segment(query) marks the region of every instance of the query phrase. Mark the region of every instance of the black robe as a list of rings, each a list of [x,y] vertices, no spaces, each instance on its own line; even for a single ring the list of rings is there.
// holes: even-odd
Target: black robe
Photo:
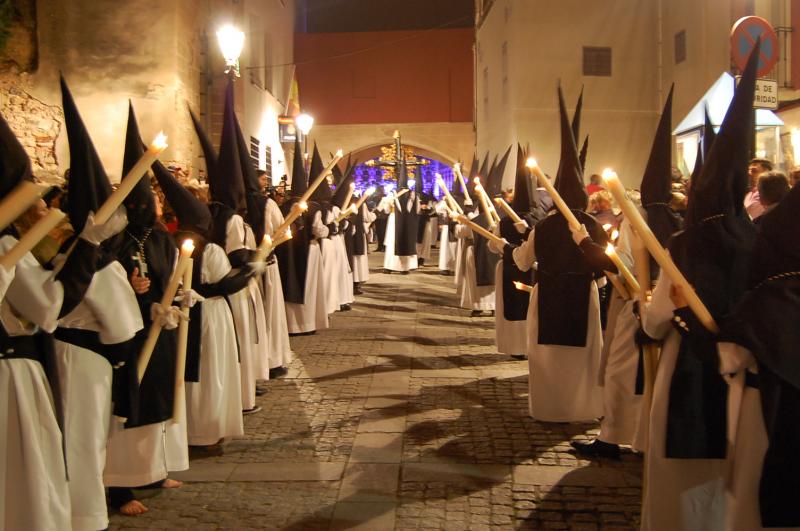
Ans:
[[[313,238],[311,231],[311,223],[315,210],[310,210],[296,219],[291,226],[292,238],[275,249],[284,296],[286,302],[298,304],[305,304],[305,285],[307,273],[310,244]],[[284,203],[281,208],[284,217],[288,216],[296,199]]]
[[[473,230],[473,248],[476,273],[476,286],[491,286],[495,285],[495,270],[500,257],[488,249],[488,240]],[[471,220],[485,229],[490,230],[487,221],[483,215]]]
[[[535,281],[535,271],[532,267],[528,272],[520,271],[513,259],[513,248],[523,243],[525,235],[519,233],[514,226],[514,221],[509,217],[504,217],[499,224],[500,234],[510,245],[504,247],[502,264],[503,272],[502,297],[504,318],[508,321],[523,321],[527,319],[530,296],[528,292],[516,288],[513,282],[520,282],[527,285],[533,285]],[[530,214],[520,216],[527,222],[529,227],[534,227],[537,220]]]
[[[538,263],[537,277],[538,287],[538,344],[586,347],[588,323],[589,289],[591,281],[602,276],[604,269],[615,270],[613,264],[609,266],[602,259],[592,260],[585,250],[574,244],[567,221],[559,211],[538,222],[535,228],[535,252]],[[585,225],[592,241],[604,247],[609,238],[600,224],[592,216],[582,211],[572,210],[579,222]]]
[[[417,234],[419,219],[417,211],[419,200],[415,192],[411,191],[396,199],[395,205],[395,245],[394,254],[401,257],[417,255]],[[400,206],[399,210],[397,207],[397,202]]]
[[[177,329],[171,330],[162,329],[146,371],[141,382],[138,406],[138,418],[134,420],[129,419],[126,424],[128,428],[161,422],[169,419],[173,416],[175,371],[176,367]],[[136,294],[142,316],[144,327],[133,340],[136,346],[136,351],[140,352],[148,334],[152,322],[150,318],[151,305],[160,302],[172,273],[175,262],[177,248],[170,234],[156,227],[151,232],[144,245],[147,268],[147,276],[151,282],[149,290],[143,294]],[[136,242],[127,232],[123,232],[117,242],[116,252],[118,259],[130,277],[134,268],[142,268],[136,257],[139,250]]]

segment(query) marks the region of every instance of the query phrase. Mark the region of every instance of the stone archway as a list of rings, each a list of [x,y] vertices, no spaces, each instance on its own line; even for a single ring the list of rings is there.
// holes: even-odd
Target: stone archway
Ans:
[[[437,150],[404,140],[403,145],[413,149],[416,154],[427,158],[441,161],[451,165],[458,161],[454,157],[446,155]],[[363,161],[376,158],[381,155],[381,147],[389,145],[393,140],[390,139],[387,141],[364,146],[360,148],[354,149],[351,153],[353,160]]]

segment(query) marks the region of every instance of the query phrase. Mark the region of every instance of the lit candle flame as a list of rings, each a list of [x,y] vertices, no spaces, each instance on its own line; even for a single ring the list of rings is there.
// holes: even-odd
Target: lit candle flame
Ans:
[[[602,174],[602,178],[605,180],[609,180],[615,178],[617,178],[617,175],[612,168],[607,168],[603,170]]]
[[[167,140],[167,136],[161,130],[151,144],[151,148],[160,152],[164,151],[168,147]]]
[[[480,186],[481,184],[480,177],[475,177],[473,180],[473,181],[476,186]]]
[[[181,249],[184,255],[189,256],[193,253],[195,247],[194,242],[190,239],[185,239],[181,246]]]
[[[299,208],[304,211],[308,209],[308,205],[304,200],[303,202],[297,203]]]
[[[351,190],[355,190],[355,183],[350,183],[350,188]]]
[[[613,225],[608,223],[607,223],[602,226],[603,230],[607,232],[609,230],[613,227]]]
[[[618,230],[614,230],[611,235],[611,239],[615,241],[617,240],[619,236],[619,232]]]
[[[459,171],[461,167],[460,163],[459,162],[455,162],[453,166],[455,171]]]
[[[399,138],[399,130],[395,130],[393,134],[393,138],[395,139]]]
[[[365,193],[369,196],[370,195],[374,194],[376,190],[376,187],[372,186],[368,188]]]
[[[335,153],[336,158],[342,158],[343,156],[343,151],[341,148],[337,150],[336,155]]]
[[[605,254],[609,256],[616,254],[616,251],[614,247],[611,243],[608,243],[605,250]]]
[[[538,165],[537,160],[533,157],[529,157],[526,162],[526,167],[531,168],[537,167]]]
[[[263,240],[264,245],[266,246],[270,246],[272,245],[272,241],[271,237],[267,234],[265,234]]]
[[[291,239],[293,236],[291,228],[288,228],[285,233],[287,238]]]

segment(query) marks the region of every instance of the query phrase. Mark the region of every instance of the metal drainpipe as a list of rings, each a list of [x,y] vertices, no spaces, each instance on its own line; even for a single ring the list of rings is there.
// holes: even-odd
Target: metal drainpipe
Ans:
[[[657,89],[658,103],[657,109],[663,109],[663,26],[663,0],[658,0],[657,5],[657,21],[658,25],[657,36],[657,79],[658,85]]]

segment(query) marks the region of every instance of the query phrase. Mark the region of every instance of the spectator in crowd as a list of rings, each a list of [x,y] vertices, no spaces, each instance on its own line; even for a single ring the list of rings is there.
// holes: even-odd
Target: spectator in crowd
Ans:
[[[748,168],[748,173],[750,186],[750,190],[746,195],[744,201],[744,205],[751,219],[756,219],[764,213],[764,210],[760,200],[758,189],[757,190],[758,177],[762,174],[773,170],[773,166],[770,160],[762,158],[755,158],[750,161]]]

